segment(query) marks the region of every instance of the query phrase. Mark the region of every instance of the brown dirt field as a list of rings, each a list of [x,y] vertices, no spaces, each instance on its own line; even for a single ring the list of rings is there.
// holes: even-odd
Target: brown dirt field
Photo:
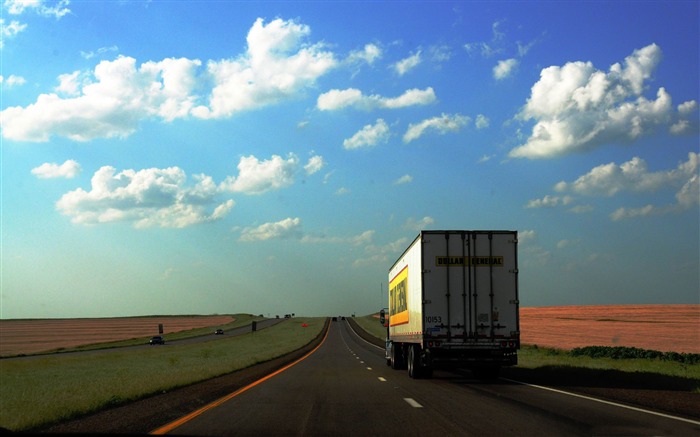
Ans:
[[[524,307],[520,309],[521,341],[526,344],[565,349],[586,346],[623,346],[672,352],[700,353],[700,305],[620,305]],[[163,323],[165,334],[200,327],[211,327],[231,322],[232,316],[161,316],[157,317],[140,317],[75,319],[0,320],[0,356],[33,353],[81,345],[157,335],[159,323]]]
[[[665,352],[700,353],[700,305],[691,304],[687,305],[613,305],[589,306],[525,307],[520,310],[521,343],[569,350],[576,347],[591,346],[621,346],[655,350]]]
[[[166,316],[78,319],[38,319],[0,320],[0,356],[28,354],[95,343],[99,343],[159,335],[159,324],[163,324],[164,334],[205,327],[212,327],[227,324],[235,319],[231,316]]]

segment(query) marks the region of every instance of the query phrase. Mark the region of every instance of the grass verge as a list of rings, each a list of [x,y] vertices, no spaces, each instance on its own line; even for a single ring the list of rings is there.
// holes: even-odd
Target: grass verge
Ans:
[[[67,420],[104,409],[222,375],[279,357],[302,347],[316,338],[323,329],[325,318],[294,318],[253,333],[196,344],[119,351],[95,355],[57,354],[0,361],[0,379],[2,383],[0,394],[0,427],[15,431],[21,431]]]
[[[575,373],[588,376],[592,373],[598,376],[613,375],[617,378],[628,381],[646,380],[648,386],[672,386],[677,390],[689,391],[700,394],[700,364],[690,364],[696,360],[687,360],[682,362],[659,358],[647,358],[641,355],[637,358],[616,358],[606,357],[604,352],[609,350],[615,352],[615,348],[598,347],[600,356],[590,356],[582,355],[578,350],[570,351],[560,349],[540,347],[533,345],[523,345],[518,354],[518,363],[517,368],[524,369],[556,372],[573,376],[569,380],[576,380]],[[373,315],[356,317],[352,320],[368,333],[373,336],[383,340],[386,334],[386,330]],[[640,353],[633,348],[626,348],[633,352]],[[693,354],[679,354],[687,357]],[[659,354],[663,357],[669,354]]]

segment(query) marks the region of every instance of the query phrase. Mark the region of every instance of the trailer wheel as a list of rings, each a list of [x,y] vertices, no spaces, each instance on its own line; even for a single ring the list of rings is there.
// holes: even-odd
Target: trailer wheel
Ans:
[[[407,364],[409,377],[416,379],[421,377],[421,370],[420,355],[417,350],[419,346],[411,345],[409,347]]]
[[[390,362],[391,368],[397,370],[402,368],[402,354],[400,348],[394,343],[392,342],[390,352]]]

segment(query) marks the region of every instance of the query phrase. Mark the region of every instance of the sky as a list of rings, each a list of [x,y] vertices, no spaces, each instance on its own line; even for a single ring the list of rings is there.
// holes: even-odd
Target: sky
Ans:
[[[0,33],[2,242],[0,312],[1,319],[101,317],[174,314],[367,315],[387,306],[388,269],[422,230],[518,230],[519,294],[521,307],[577,305],[700,304],[700,191],[699,170],[700,4],[696,1],[432,1],[83,1],[3,0]]]

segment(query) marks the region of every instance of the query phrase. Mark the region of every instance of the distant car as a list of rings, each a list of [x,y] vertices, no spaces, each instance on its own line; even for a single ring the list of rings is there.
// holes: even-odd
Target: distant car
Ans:
[[[216,329],[214,333],[216,335],[223,335],[224,333],[223,329]]]
[[[165,343],[164,337],[162,336],[154,336],[150,339],[149,344],[154,345],[159,344],[164,345]]]

